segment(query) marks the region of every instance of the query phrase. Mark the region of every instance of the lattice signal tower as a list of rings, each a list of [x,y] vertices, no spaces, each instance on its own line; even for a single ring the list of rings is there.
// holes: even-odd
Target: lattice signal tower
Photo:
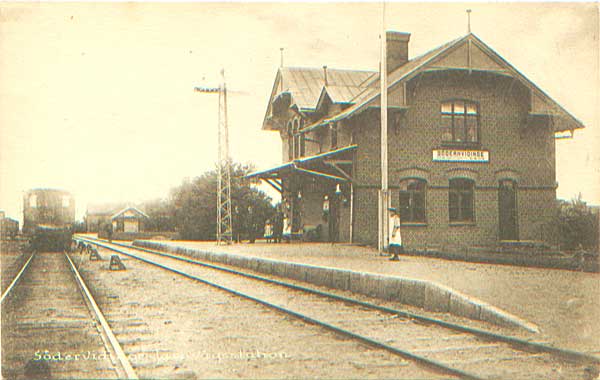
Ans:
[[[219,95],[218,132],[217,196],[217,228],[216,232],[217,244],[231,244],[233,239],[231,189],[231,162],[229,154],[229,139],[227,115],[227,91],[224,72],[222,68],[221,73],[222,80],[220,86],[215,88],[201,87],[195,87],[195,91],[203,93],[215,93]]]

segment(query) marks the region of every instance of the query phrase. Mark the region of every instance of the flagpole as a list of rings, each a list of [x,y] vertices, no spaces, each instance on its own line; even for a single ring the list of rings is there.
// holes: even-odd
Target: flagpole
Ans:
[[[381,188],[379,196],[379,236],[378,249],[381,254],[385,252],[388,246],[389,240],[389,210],[388,173],[388,123],[387,70],[387,53],[386,38],[385,11],[385,0],[382,4],[381,45],[380,70],[380,106],[381,113],[380,117],[381,127]]]

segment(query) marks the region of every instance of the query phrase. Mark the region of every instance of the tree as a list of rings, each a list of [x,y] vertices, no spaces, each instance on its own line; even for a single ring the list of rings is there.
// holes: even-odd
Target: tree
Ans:
[[[598,248],[598,218],[581,198],[581,193],[578,196],[570,201],[559,200],[558,207],[558,218],[557,222],[559,231],[561,249],[570,250],[581,248],[588,250],[593,250]]]
[[[145,230],[150,231],[169,231],[167,232],[175,231],[175,225],[174,210],[170,201],[163,199],[157,199],[153,200],[147,201],[141,204],[140,208],[145,211],[149,218],[145,223]]]
[[[186,180],[179,186],[171,191],[171,206],[173,210],[173,216],[177,230],[183,239],[198,240],[215,240],[216,236],[217,178],[216,168],[192,180]],[[232,168],[231,191],[233,219],[233,232],[235,240],[244,239],[252,240],[257,236],[261,235],[265,220],[274,216],[274,208],[269,197],[263,192],[252,186],[252,182],[244,180],[244,176],[252,171],[252,166],[233,163]]]

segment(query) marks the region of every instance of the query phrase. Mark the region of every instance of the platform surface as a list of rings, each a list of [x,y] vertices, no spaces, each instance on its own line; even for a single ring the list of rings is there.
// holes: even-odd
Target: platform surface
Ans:
[[[218,246],[213,242],[163,241],[160,243],[219,252],[226,252],[273,259],[389,275],[396,275],[434,281],[483,300],[538,325],[542,332],[551,336],[554,343],[566,348],[600,354],[600,276],[596,273],[586,273],[563,270],[519,267],[502,265],[472,263],[412,256],[401,256],[399,261],[389,261],[387,257],[381,257],[375,249],[342,244],[298,243],[269,244],[265,243],[224,245]]]

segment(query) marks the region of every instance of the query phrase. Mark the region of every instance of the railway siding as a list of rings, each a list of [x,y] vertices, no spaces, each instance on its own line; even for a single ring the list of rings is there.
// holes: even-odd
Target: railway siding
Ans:
[[[190,248],[173,246],[159,242],[138,240],[132,244],[135,246],[158,250],[253,270],[259,272],[293,279],[341,290],[349,290],[353,292],[387,300],[394,300],[405,304],[423,308],[430,311],[447,312],[462,317],[521,328],[531,332],[538,332],[539,328],[534,324],[480,300],[434,282],[397,276],[389,276],[304,264],[287,262],[256,257],[249,257],[230,253],[214,252]]]

